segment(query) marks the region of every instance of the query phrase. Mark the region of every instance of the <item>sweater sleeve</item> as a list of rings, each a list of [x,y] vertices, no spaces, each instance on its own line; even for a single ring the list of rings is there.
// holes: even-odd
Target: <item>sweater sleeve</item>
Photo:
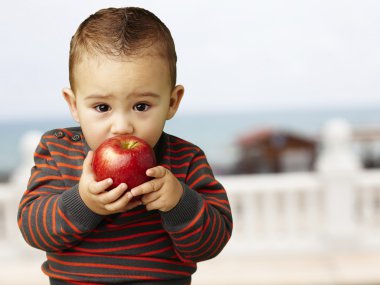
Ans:
[[[230,238],[232,231],[232,215],[225,189],[215,178],[203,152],[200,150],[193,158],[190,165],[186,180],[182,185],[184,191],[180,202],[170,211],[161,213],[164,227],[170,235],[177,253],[183,261],[197,262],[209,259],[215,257],[224,247]]]
[[[84,203],[80,197],[78,189],[79,175],[63,173],[61,171],[60,164],[67,168],[80,169],[76,170],[76,174],[81,173],[81,167],[69,165],[65,162],[57,160],[58,156],[66,156],[56,151],[51,151],[48,144],[53,136],[46,134],[42,138],[34,155],[35,166],[33,166],[27,188],[20,201],[18,213],[18,225],[25,240],[32,246],[47,251],[59,251],[69,248],[78,243],[89,233],[95,228],[102,219],[102,217],[92,212]],[[72,183],[66,183],[69,179]]]

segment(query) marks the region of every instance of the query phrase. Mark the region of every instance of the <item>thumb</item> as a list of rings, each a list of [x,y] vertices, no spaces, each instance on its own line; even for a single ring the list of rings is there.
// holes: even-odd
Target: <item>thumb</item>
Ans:
[[[93,155],[93,151],[89,151],[83,163],[83,173],[84,175],[93,174],[92,165]]]

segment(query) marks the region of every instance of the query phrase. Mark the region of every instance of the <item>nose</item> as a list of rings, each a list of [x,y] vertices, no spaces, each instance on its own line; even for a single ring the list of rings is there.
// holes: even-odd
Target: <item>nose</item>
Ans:
[[[115,117],[112,124],[111,131],[113,135],[120,135],[129,134],[129,135],[133,134],[134,130],[133,125],[129,117],[125,115],[120,115]]]

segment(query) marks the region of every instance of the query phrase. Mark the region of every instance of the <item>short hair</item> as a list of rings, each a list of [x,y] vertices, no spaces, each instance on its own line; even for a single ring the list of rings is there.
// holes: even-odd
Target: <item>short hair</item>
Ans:
[[[141,8],[133,7],[126,7],[122,8],[112,8],[102,9],[91,15],[81,23],[71,40],[70,44],[69,65],[69,77],[71,88],[75,89],[74,76],[74,65],[79,63],[85,54],[100,54],[112,57],[131,57],[140,55],[149,48],[153,48],[157,54],[168,61],[170,76],[172,87],[176,85],[176,66],[177,58],[173,39],[169,30],[161,20],[151,12]]]

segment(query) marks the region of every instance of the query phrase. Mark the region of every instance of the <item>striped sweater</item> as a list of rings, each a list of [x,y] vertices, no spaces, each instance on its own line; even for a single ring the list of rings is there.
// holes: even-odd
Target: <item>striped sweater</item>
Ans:
[[[196,263],[214,257],[223,249],[230,237],[232,230],[232,217],[226,193],[223,187],[214,177],[203,151],[195,145],[173,136],[163,133],[155,148],[158,163],[172,171],[184,188],[183,196],[177,206],[168,212],[148,211],[142,205],[124,213],[102,216],[91,211],[81,199],[78,190],[78,183],[81,175],[83,161],[89,150],[80,128],[68,128],[49,131],[43,135],[34,155],[35,162],[27,188],[20,202],[18,214],[18,224],[25,240],[32,246],[47,251],[47,260],[41,268],[50,278],[52,284],[190,284],[192,275],[196,270]]]

